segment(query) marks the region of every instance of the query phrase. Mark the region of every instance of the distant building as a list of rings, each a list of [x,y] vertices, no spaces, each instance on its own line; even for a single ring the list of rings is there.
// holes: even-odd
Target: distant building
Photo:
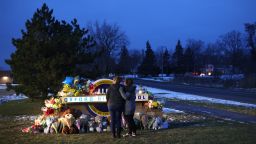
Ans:
[[[201,72],[200,77],[201,75],[205,76],[206,75],[211,76],[213,73],[215,69],[214,70],[214,65],[210,64],[206,64],[208,65],[205,65],[205,67],[201,69],[202,74]]]
[[[13,78],[11,74],[11,71],[6,71],[0,70],[0,84],[13,83]]]

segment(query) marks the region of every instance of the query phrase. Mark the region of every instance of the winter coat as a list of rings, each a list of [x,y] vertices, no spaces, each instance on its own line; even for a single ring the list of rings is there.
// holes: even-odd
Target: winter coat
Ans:
[[[107,92],[106,96],[108,108],[109,110],[112,109],[118,109],[122,108],[123,110],[124,104],[124,100],[119,91],[119,88],[122,87],[120,84],[114,84],[110,86]]]
[[[121,95],[125,100],[124,114],[126,115],[130,115],[134,114],[136,106],[135,99],[136,99],[136,95],[135,90],[136,92],[136,87],[135,85],[131,85],[133,86],[122,88],[124,87],[120,87],[119,92],[120,90]]]

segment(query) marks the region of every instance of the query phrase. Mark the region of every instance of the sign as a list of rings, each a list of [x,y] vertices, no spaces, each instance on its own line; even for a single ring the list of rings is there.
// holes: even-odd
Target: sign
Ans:
[[[106,101],[106,95],[98,95],[96,96],[92,96],[76,97],[64,97],[63,99],[64,103],[88,103],[101,102],[105,103]]]
[[[107,102],[106,97],[106,95],[92,95],[90,96],[70,97],[64,97],[63,100],[64,103],[105,103]],[[144,101],[148,101],[148,94],[137,94],[136,97],[135,101],[136,100],[138,102]]]
[[[108,88],[113,82],[112,80],[108,79],[99,79],[93,83],[93,87],[90,91],[90,95],[84,96],[79,96],[73,97],[75,96],[69,97],[62,97],[62,102],[65,103],[85,103],[84,105],[91,115],[95,116],[99,115],[102,116],[106,116],[110,115],[109,111],[108,110],[106,98],[106,94],[108,90]],[[147,93],[137,93],[136,96],[136,102],[139,102],[148,101],[148,97],[149,97]]]
[[[111,114],[109,113],[106,101],[106,96],[105,96],[107,92],[108,88],[112,83],[113,85],[113,80],[107,79],[99,79],[93,83],[93,88],[90,93],[95,96],[90,96],[92,97],[96,97],[91,99],[90,98],[91,102],[85,105],[90,113],[91,114],[95,116],[98,115],[103,116],[107,116]],[[96,101],[99,100],[101,101]]]
[[[137,102],[148,101],[149,100],[148,96],[149,97],[147,93],[139,94],[137,92],[135,101]]]

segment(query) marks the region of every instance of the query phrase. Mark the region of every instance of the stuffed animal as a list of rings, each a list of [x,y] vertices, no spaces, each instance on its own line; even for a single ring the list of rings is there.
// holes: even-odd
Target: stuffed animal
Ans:
[[[155,119],[153,124],[152,127],[153,130],[157,130],[161,128],[162,123],[162,119],[160,117],[156,117],[153,119]]]
[[[103,117],[101,116],[97,116],[96,115],[95,120],[97,126],[96,127],[96,131],[100,133],[103,131],[103,123],[102,125]]]
[[[89,130],[90,132],[94,132],[96,129],[96,123],[94,118],[91,118],[89,122],[88,123]]]
[[[76,125],[79,131],[79,133],[84,133],[88,131],[88,126],[89,116],[84,114],[82,114],[76,121]]]
[[[63,117],[59,118],[59,120],[62,124],[63,126],[62,133],[65,134],[74,134],[79,132],[78,129],[74,123],[75,121],[75,119],[72,114],[67,114]]]
[[[148,129],[148,115],[145,115],[145,114],[141,116],[142,128],[144,129]]]

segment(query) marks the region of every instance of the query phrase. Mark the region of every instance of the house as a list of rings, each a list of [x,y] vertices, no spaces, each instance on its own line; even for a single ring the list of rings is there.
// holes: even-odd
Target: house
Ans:
[[[4,70],[0,70],[0,84],[13,83],[13,78],[11,72],[12,71]]]

